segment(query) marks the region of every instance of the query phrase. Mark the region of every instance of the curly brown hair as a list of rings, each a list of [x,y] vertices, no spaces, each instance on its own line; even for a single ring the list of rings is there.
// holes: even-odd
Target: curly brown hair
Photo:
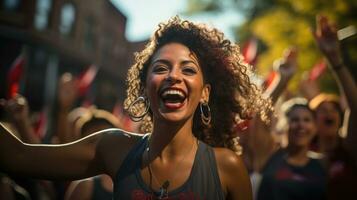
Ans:
[[[124,108],[128,111],[129,106],[140,96],[144,96],[144,90],[146,78],[146,73],[152,57],[158,49],[166,44],[174,42],[180,43],[188,47],[198,57],[199,63],[203,71],[205,82],[211,85],[210,99],[209,104],[212,115],[211,125],[208,127],[201,122],[199,108],[194,112],[193,133],[197,138],[214,147],[226,147],[240,154],[241,149],[237,141],[237,132],[235,126],[241,120],[249,119],[253,113],[259,114],[264,121],[267,121],[268,112],[271,110],[271,104],[269,99],[263,99],[261,90],[256,85],[252,83],[249,76],[252,74],[251,68],[243,62],[238,45],[235,44],[224,38],[224,34],[216,29],[210,28],[203,24],[195,24],[186,20],[182,20],[177,16],[172,18],[166,23],[160,23],[158,28],[143,51],[135,54],[135,63],[129,70],[127,80],[128,87],[127,92],[127,97],[124,103]],[[142,132],[152,132],[152,114],[149,110],[149,114],[144,117],[141,129]],[[130,108],[130,112],[135,115],[142,113],[145,106],[143,102],[139,102]]]

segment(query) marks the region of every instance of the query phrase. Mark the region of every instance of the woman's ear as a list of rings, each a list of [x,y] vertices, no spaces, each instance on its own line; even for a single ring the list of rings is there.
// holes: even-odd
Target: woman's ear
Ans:
[[[210,102],[209,101],[209,97],[210,95],[211,85],[209,84],[205,84],[204,88],[203,88],[200,102],[203,103],[205,102],[206,103]]]

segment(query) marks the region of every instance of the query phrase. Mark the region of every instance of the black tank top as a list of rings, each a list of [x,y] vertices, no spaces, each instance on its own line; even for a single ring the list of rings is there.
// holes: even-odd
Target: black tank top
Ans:
[[[218,200],[225,199],[218,173],[213,148],[200,141],[191,172],[189,178],[183,185],[168,193],[168,199],[177,200],[175,199],[214,200]],[[148,137],[144,136],[134,147],[128,154],[118,172],[114,181],[114,200],[134,200],[157,199],[158,191],[154,191],[147,185],[146,185],[141,176],[140,170],[142,155],[147,145]]]

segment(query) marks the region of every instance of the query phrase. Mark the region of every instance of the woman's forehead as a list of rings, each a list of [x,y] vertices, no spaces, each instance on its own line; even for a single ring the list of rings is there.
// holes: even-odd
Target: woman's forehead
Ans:
[[[294,114],[301,113],[306,113],[304,112],[308,113],[312,113],[307,107],[301,106],[296,106],[292,108],[291,107],[290,113],[296,113]]]
[[[190,60],[198,62],[198,58],[194,52],[185,45],[180,43],[174,42],[170,43],[169,43],[162,46],[153,54],[152,61],[153,62],[158,59],[174,59],[172,58],[179,59],[190,59]]]
[[[319,110],[327,108],[333,108],[337,110],[338,103],[331,101],[323,101],[317,108],[317,110]]]
[[[294,105],[296,106],[292,106],[287,113],[287,116],[290,117],[294,115],[294,116],[305,115],[307,114],[313,116],[313,111],[311,111],[308,107],[300,105]]]

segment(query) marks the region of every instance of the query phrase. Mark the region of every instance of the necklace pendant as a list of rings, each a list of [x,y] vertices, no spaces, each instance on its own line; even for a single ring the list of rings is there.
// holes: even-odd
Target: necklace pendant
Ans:
[[[170,183],[167,179],[162,185],[160,188],[159,195],[158,199],[164,199],[168,198],[168,188],[170,184]]]

